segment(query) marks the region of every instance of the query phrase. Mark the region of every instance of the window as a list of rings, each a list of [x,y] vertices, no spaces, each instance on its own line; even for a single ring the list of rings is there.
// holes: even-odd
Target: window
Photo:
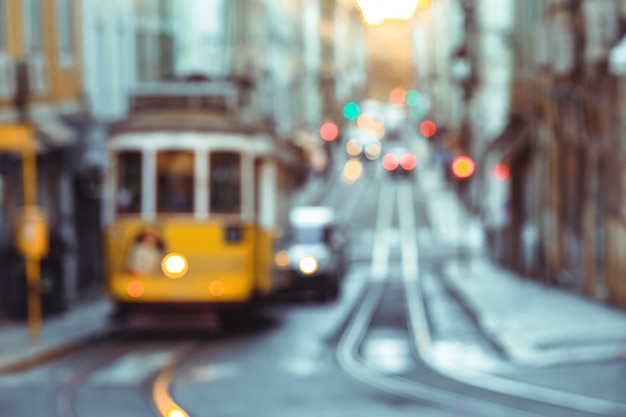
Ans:
[[[41,0],[22,0],[23,9],[22,10],[24,23],[23,28],[24,31],[23,36],[27,53],[31,54],[42,52],[42,29],[43,23],[41,5]]]
[[[116,198],[117,212],[121,214],[138,214],[141,210],[142,188],[142,157],[140,152],[121,152],[117,158],[117,191]]]
[[[59,58],[62,65],[71,65],[73,58],[73,36],[74,32],[72,15],[71,0],[57,0],[57,37]]]
[[[330,243],[332,234],[332,229],[328,227],[301,227],[294,230],[294,241],[298,243],[304,244],[325,243]]]
[[[194,206],[194,156],[193,152],[187,151],[164,151],[157,154],[157,211],[160,213],[189,213],[193,212]]]
[[[210,211],[216,213],[239,213],[241,210],[241,189],[240,158],[239,154],[231,152],[219,152],[210,155]]]

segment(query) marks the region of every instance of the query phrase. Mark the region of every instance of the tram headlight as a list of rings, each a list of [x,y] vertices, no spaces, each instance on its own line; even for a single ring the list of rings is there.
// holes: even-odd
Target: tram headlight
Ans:
[[[308,275],[312,274],[316,272],[318,268],[318,262],[314,257],[310,256],[305,256],[300,260],[299,264],[299,268],[301,272],[307,275]]]
[[[161,265],[163,273],[170,278],[179,278],[183,277],[186,273],[188,269],[188,264],[187,260],[183,255],[176,253],[170,253],[164,257]]]

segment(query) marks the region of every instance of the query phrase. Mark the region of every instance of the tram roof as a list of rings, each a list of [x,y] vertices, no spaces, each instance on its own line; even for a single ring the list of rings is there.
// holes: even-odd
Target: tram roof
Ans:
[[[274,132],[266,125],[259,123],[254,123],[246,122],[232,116],[220,114],[208,114],[204,112],[182,111],[169,111],[165,112],[153,112],[131,116],[131,117],[112,126],[110,130],[110,134],[116,134],[134,132],[179,131],[219,132],[228,133],[249,135],[260,134],[266,134],[274,136]]]

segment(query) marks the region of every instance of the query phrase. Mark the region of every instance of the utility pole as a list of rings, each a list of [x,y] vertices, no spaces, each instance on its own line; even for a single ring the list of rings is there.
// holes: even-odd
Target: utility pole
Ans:
[[[30,122],[29,107],[29,86],[27,62],[23,58],[17,65],[17,72],[16,76],[17,86],[14,104],[18,114],[19,123],[4,129],[0,134],[0,142],[5,148],[20,152],[22,159],[23,208],[17,223],[16,234],[17,249],[24,255],[27,294],[29,335],[32,343],[38,342],[41,337],[41,324],[42,320],[40,282],[40,261],[48,252],[48,227],[47,220],[41,209],[37,204],[37,176],[35,131]]]

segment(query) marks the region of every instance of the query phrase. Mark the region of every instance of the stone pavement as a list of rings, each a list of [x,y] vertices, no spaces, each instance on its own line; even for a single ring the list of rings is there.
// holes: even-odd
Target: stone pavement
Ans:
[[[544,284],[530,278],[523,277],[490,261],[481,248],[483,239],[479,220],[471,217],[460,204],[454,191],[446,184],[437,170],[428,168],[421,171],[419,177],[420,187],[425,194],[426,207],[433,229],[434,239],[439,242],[473,249],[474,255],[461,259],[451,259],[444,264],[442,278],[446,286],[471,314],[484,335],[505,352],[509,359],[515,364],[534,367],[626,358],[626,312],[564,289]]]

